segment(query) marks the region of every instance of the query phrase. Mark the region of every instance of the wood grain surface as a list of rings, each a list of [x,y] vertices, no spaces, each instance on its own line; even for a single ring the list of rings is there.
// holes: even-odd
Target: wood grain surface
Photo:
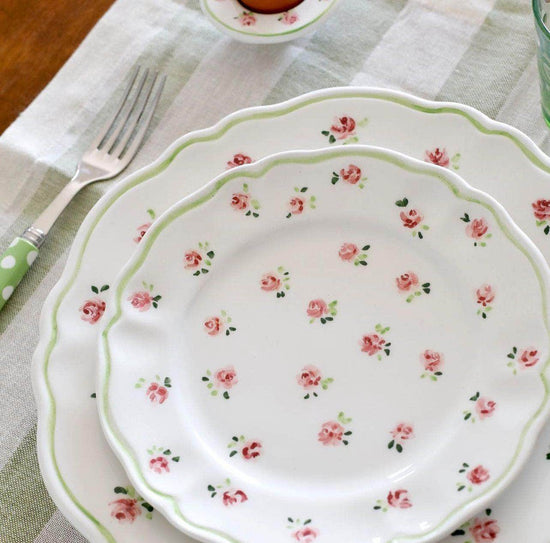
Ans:
[[[48,83],[74,51],[114,0],[0,0],[0,135]]]

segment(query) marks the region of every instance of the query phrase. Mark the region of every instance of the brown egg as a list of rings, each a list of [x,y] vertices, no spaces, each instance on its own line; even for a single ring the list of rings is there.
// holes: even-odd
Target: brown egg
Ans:
[[[304,1],[302,0],[238,0],[244,7],[254,12],[268,14],[285,12],[295,7]]]

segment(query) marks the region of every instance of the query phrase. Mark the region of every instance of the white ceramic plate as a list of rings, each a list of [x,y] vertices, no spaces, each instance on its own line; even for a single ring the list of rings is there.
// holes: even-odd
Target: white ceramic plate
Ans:
[[[155,224],[115,283],[100,346],[98,401],[104,433],[140,493],[182,531],[207,542],[277,543],[305,530],[329,543],[352,541],[359,543],[430,541],[445,536],[504,489],[530,452],[547,412],[546,360],[549,331],[546,326],[550,272],[543,257],[494,200],[468,186],[451,171],[378,148],[351,146],[318,151],[281,154],[225,174],[166,212]],[[509,342],[533,345],[543,360],[534,371],[513,372],[508,365]],[[288,519],[311,519],[306,525]]]
[[[150,521],[136,497],[125,498],[121,492],[128,484],[128,479],[106,443],[99,425],[95,400],[90,397],[95,390],[98,327],[107,293],[98,290],[112,283],[151,221],[176,201],[194,191],[230,166],[255,160],[285,149],[323,147],[334,136],[334,145],[354,141],[390,147],[419,158],[428,157],[454,169],[471,184],[496,196],[549,260],[550,238],[545,234],[544,213],[550,199],[550,160],[525,136],[511,127],[492,121],[475,110],[456,104],[429,102],[396,92],[374,89],[342,88],[315,92],[278,105],[244,110],[228,117],[212,128],[187,135],[173,144],[155,163],[121,182],[96,205],[79,230],[63,274],[42,309],[40,341],[34,357],[33,382],[38,408],[38,451],[42,472],[50,494],[70,521],[92,541],[123,543],[141,541],[147,543],[183,541],[185,537],[154,512]],[[449,538],[448,543],[462,543],[472,540],[470,528],[488,523],[498,527],[497,543],[514,543],[522,539],[535,543],[547,543],[545,534],[550,532],[549,506],[550,464],[546,459],[550,438],[550,425],[546,426],[529,468],[493,507],[490,519],[482,515],[459,535]],[[529,345],[509,345],[521,354]],[[517,371],[523,370],[516,357],[510,361]],[[487,533],[497,533],[489,524]],[[535,217],[533,203],[540,218]]]
[[[265,14],[255,13],[245,8],[236,0],[200,0],[201,7],[206,16],[222,31],[237,40],[248,43],[280,43],[292,40],[312,31],[323,22],[341,0],[305,0],[295,8],[279,14]]]

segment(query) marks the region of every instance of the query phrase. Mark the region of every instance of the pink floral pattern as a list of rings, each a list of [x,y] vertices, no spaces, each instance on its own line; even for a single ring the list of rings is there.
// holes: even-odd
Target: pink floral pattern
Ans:
[[[211,316],[205,319],[203,323],[203,329],[210,337],[222,335],[229,336],[238,330],[234,325],[232,318],[228,314],[226,310],[221,310],[220,315],[218,316]]]
[[[223,484],[216,485],[208,484],[207,489],[212,499],[219,495],[224,506],[228,507],[237,505],[248,501],[248,496],[242,489],[236,489],[231,487],[231,481],[228,477]]]
[[[423,239],[425,234],[429,229],[428,225],[424,223],[424,217],[420,211],[412,207],[407,209],[409,202],[408,197],[404,197],[400,200],[396,200],[395,205],[403,210],[399,212],[399,216],[404,228],[410,230],[413,237],[418,237],[418,239]]]
[[[288,25],[292,25],[296,23],[299,19],[299,17],[297,13],[292,11],[287,11],[282,14],[278,19],[278,21],[282,22],[282,24]]]
[[[111,508],[111,517],[121,524],[133,524],[142,514],[142,510],[145,510],[144,518],[151,520],[154,510],[152,506],[136,493],[135,489],[131,486],[122,487],[117,485],[114,489],[115,495],[122,496],[108,503]]]
[[[367,177],[363,175],[361,168],[353,164],[349,164],[346,168],[342,168],[339,173],[334,171],[332,174],[331,184],[335,185],[341,180],[346,184],[353,185],[357,185],[360,189],[364,188],[367,181]]]
[[[172,385],[170,376],[163,379],[158,375],[156,375],[154,380],[147,385],[147,381],[143,378],[140,378],[134,386],[134,388],[139,389],[146,388],[146,396],[152,403],[161,405],[169,398],[169,389]]]
[[[303,214],[308,207],[311,209],[316,209],[316,197],[312,195],[313,196],[308,197],[305,195],[308,191],[308,187],[295,187],[294,190],[296,194],[289,200],[288,205],[289,210],[286,216],[287,219],[299,215]]]
[[[238,16],[233,18],[238,20],[242,26],[246,27],[255,26],[257,21],[257,20],[254,14],[250,11],[244,11]]]
[[[481,307],[477,310],[477,315],[480,315],[483,319],[487,318],[489,312],[493,310],[491,304],[494,300],[496,295],[495,291],[491,285],[487,284],[484,284],[476,290],[476,294],[477,302]]]
[[[378,360],[382,360],[382,355],[390,356],[391,352],[390,350],[391,342],[388,342],[383,336],[390,331],[390,327],[381,325],[379,322],[375,327],[375,332],[363,335],[359,343],[361,348],[361,352],[364,352],[371,357],[376,355]]]
[[[420,296],[423,294],[430,294],[431,288],[429,281],[421,284],[417,275],[417,274],[411,271],[407,271],[395,279],[398,292],[407,294],[410,293],[406,299],[406,303],[411,303],[415,298]]]
[[[255,460],[261,456],[263,449],[262,441],[256,440],[248,440],[242,435],[238,436],[233,436],[227,447],[230,450],[229,457],[233,457],[239,455],[245,460]]]
[[[346,428],[352,421],[352,419],[345,416],[344,412],[340,412],[338,415],[337,420],[328,421],[322,424],[321,429],[318,434],[318,441],[322,443],[325,446],[337,446],[343,443],[346,447],[349,443],[349,438],[352,434],[352,432]]]
[[[497,520],[490,518],[492,511],[491,509],[485,509],[485,517],[476,517],[467,522],[462,525],[451,534],[451,536],[464,536],[468,533],[474,539],[469,543],[490,543],[496,541],[500,530]]]
[[[79,309],[81,320],[82,320],[91,324],[96,324],[102,317],[106,309],[106,302],[99,296],[95,296],[86,300],[85,300]],[[91,291],[97,295],[109,289],[109,285],[105,284],[104,286],[98,287],[94,285],[91,286]]]
[[[146,451],[150,456],[149,465],[149,469],[156,474],[170,473],[170,462],[179,463],[180,457],[173,454],[169,448],[153,446]]]
[[[258,218],[260,215],[259,211],[261,206],[258,200],[253,198],[250,194],[248,184],[244,183],[242,191],[243,192],[233,193],[232,198],[230,203],[232,208],[238,212],[242,212],[245,216],[250,217]]]
[[[236,153],[231,160],[227,162],[227,169],[229,169],[248,164],[252,163],[253,161],[251,157],[245,154],[241,153]]]
[[[309,302],[306,312],[308,317],[310,318],[309,323],[313,323],[318,319],[322,325],[333,321],[337,314],[337,300],[334,300],[328,304],[322,299],[314,299]]]
[[[451,168],[457,170],[461,167],[459,165],[461,156],[460,153],[456,153],[450,159],[445,147],[437,147],[432,150],[426,150],[424,158],[425,161],[442,167]]]
[[[413,506],[408,490],[404,489],[400,489],[389,492],[385,500],[377,500],[376,504],[372,509],[377,510],[384,512],[388,512],[389,507],[396,509],[408,509]]]
[[[443,376],[442,370],[444,363],[444,357],[441,353],[428,349],[426,349],[420,356],[420,361],[423,367],[424,371],[421,375],[421,378],[427,378],[433,381],[437,381],[439,377]]]
[[[367,260],[368,256],[368,252],[371,246],[367,244],[363,245],[361,249],[355,244],[347,242],[343,243],[339,250],[338,254],[341,260],[345,262],[352,262],[356,266],[367,266],[368,264]]]
[[[198,249],[192,249],[187,251],[184,256],[184,268],[193,272],[192,275],[197,276],[209,273],[215,253],[211,248],[209,242],[198,242]]]
[[[542,229],[545,235],[550,235],[550,224],[548,224],[550,217],[550,200],[544,199],[539,199],[531,204],[533,211],[534,216],[536,220],[536,226]]]
[[[314,543],[320,534],[319,530],[315,528],[311,525],[312,519],[307,519],[303,522],[299,519],[295,519],[291,517],[288,517],[289,524],[287,528],[292,530],[291,539],[300,543]]]
[[[492,233],[489,230],[489,226],[485,218],[479,218],[471,219],[469,215],[466,212],[460,220],[467,224],[466,229],[466,234],[474,240],[474,246],[486,247],[487,241],[492,237]]]
[[[404,443],[415,437],[413,425],[407,423],[401,422],[392,430],[390,432],[392,439],[388,444],[388,449],[391,449],[395,447],[395,449],[398,453],[402,453],[404,449]]]
[[[265,292],[276,292],[276,298],[285,298],[287,290],[290,290],[290,273],[283,266],[279,266],[276,273],[272,272],[265,273],[260,280],[260,288]]]
[[[518,368],[521,370],[526,370],[536,365],[540,359],[539,351],[534,347],[527,347],[519,350],[515,345],[507,355],[509,361],[506,366],[513,370],[513,374],[516,375]]]
[[[480,395],[479,391],[469,398],[469,401],[474,403],[474,407],[473,410],[467,410],[463,411],[463,417],[465,421],[476,422],[476,413],[479,420],[483,420],[492,416],[497,406],[496,402]]]
[[[155,219],[156,217],[154,210],[148,208],[147,212],[152,220],[139,226],[136,230],[136,237],[133,238],[134,243],[140,243],[142,239],[150,227],[151,227],[152,223],[151,221]]]
[[[144,312],[149,310],[152,307],[156,309],[162,296],[153,294],[154,286],[143,281],[144,290],[133,292],[127,299],[130,303],[132,307],[140,312]]]
[[[365,119],[357,123],[354,118],[347,115],[335,117],[332,124],[328,130],[322,130],[321,133],[323,136],[327,137],[330,144],[334,144],[338,141],[345,144],[352,143],[357,143],[359,140],[356,134],[357,126],[365,126],[369,120]]]
[[[211,396],[215,397],[219,395],[226,399],[230,399],[230,395],[229,391],[239,383],[237,373],[234,367],[231,365],[219,369],[214,372],[207,370],[202,379],[210,393]]]
[[[466,488],[470,493],[475,486],[481,485],[490,479],[490,471],[480,464],[472,469],[468,463],[463,463],[461,467],[458,471],[459,474],[463,474],[466,480],[457,483],[457,491],[462,491]]]
[[[306,392],[304,399],[309,399],[312,397],[318,397],[319,389],[327,390],[329,386],[334,380],[333,378],[323,378],[320,368],[310,364],[303,367],[301,371],[297,374],[296,379],[299,386],[303,388]]]

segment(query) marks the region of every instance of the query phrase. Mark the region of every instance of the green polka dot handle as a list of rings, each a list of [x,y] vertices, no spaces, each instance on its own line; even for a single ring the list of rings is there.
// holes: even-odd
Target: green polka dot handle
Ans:
[[[0,308],[1,310],[31,266],[38,255],[38,249],[30,241],[18,236],[0,257]]]

